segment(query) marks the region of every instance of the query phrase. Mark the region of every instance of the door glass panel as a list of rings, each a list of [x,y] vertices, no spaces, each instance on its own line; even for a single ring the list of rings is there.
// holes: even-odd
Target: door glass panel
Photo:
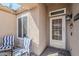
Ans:
[[[22,37],[22,22],[20,17],[18,20],[18,37]]]
[[[27,36],[27,16],[23,17],[22,17],[18,19],[18,37],[24,38],[23,37]]]
[[[62,19],[56,19],[52,20],[52,39],[55,40],[62,40]]]
[[[23,37],[27,36],[27,16],[26,16],[24,17],[23,18]]]

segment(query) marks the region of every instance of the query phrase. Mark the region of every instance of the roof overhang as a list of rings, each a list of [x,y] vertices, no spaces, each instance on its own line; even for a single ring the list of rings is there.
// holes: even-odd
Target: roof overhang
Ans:
[[[22,5],[18,10],[14,11],[6,7],[4,7],[0,5],[0,10],[3,11],[13,14],[15,14],[16,15],[28,10],[35,8],[38,4],[36,3],[19,3]]]

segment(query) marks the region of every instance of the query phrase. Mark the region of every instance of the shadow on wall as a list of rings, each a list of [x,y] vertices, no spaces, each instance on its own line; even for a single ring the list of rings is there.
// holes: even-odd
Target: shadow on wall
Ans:
[[[33,53],[37,54],[38,56],[39,54],[39,23],[38,12],[37,14],[38,11],[34,9],[35,10],[32,10],[28,12],[29,20],[26,21],[29,23],[27,26],[28,31],[27,29],[28,33],[27,31],[28,35],[27,33],[28,37],[30,37],[32,40],[32,49]]]

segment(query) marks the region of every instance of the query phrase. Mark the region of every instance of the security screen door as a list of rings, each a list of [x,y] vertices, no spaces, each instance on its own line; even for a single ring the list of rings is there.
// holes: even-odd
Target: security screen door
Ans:
[[[66,49],[66,22],[65,24],[66,20],[65,22],[65,16],[56,16],[58,17],[54,17],[50,18],[50,46],[53,47],[64,49]]]

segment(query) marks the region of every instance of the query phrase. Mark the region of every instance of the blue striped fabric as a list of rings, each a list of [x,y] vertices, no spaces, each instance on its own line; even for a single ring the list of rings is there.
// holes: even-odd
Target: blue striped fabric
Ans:
[[[29,54],[31,51],[31,39],[26,37],[24,37],[24,49],[22,49],[22,52],[27,52]]]
[[[11,47],[9,46],[10,40],[10,36],[6,36],[6,42],[7,40],[6,44],[6,48],[7,48]]]
[[[14,46],[14,36],[13,35],[9,35],[8,37],[7,35],[7,47],[10,48],[13,46]]]
[[[6,36],[3,36],[3,44],[4,45],[0,46],[0,51],[1,51],[5,49],[6,49],[7,44],[6,41],[7,43]]]
[[[7,45],[7,39],[6,41],[7,37],[5,35],[3,38],[3,48],[1,49],[5,49]]]
[[[14,56],[20,56],[25,53],[28,55],[30,55],[31,51],[31,46],[32,40],[30,38],[24,37],[23,42],[24,40],[23,45],[25,47],[21,48],[16,48],[14,51]]]
[[[0,52],[2,48],[3,51],[5,48],[5,50],[10,49],[11,49],[12,46],[14,46],[14,36],[12,35],[7,35],[3,37],[3,44],[4,45],[0,46]]]
[[[7,39],[6,41],[6,36],[4,36],[3,39],[3,46],[6,46],[7,42],[6,44]]]

